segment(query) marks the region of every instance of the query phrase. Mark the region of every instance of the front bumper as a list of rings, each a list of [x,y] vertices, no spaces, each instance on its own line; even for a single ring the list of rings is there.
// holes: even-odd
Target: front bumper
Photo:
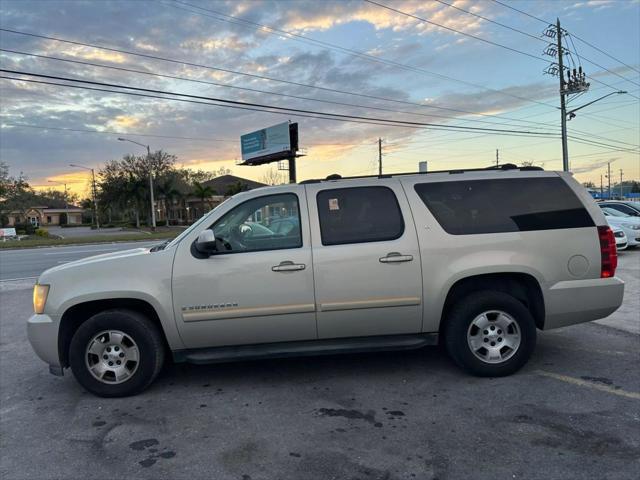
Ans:
[[[624,282],[616,277],[557,282],[545,294],[545,303],[546,315],[544,327],[545,330],[591,321],[606,317],[616,311],[622,303],[624,292]]]
[[[50,316],[46,314],[35,314],[29,318],[27,325],[27,336],[36,354],[45,362],[49,365],[51,373],[57,374],[61,374],[62,370],[58,352],[58,339],[59,319],[54,316]]]

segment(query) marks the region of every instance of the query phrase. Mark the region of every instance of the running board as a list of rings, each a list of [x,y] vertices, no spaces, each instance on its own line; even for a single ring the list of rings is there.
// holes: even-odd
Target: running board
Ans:
[[[330,355],[352,353],[417,349],[429,345],[436,345],[438,341],[438,333],[431,333],[427,334],[376,336],[339,339],[287,342],[234,346],[179,350],[173,352],[174,362],[185,362],[199,364],[230,362],[234,361],[305,356]]]

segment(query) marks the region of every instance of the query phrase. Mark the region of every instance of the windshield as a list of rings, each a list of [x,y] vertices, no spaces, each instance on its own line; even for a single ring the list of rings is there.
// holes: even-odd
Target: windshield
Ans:
[[[618,217],[630,217],[630,215],[628,215],[617,210],[607,207],[603,207],[602,210],[607,214],[611,216]]]

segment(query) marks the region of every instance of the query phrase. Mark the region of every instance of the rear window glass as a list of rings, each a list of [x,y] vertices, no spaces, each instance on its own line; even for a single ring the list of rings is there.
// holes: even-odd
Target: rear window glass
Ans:
[[[322,245],[331,245],[383,241],[396,239],[401,236],[404,230],[404,224],[401,212],[395,195],[392,190],[386,187],[354,187],[319,191],[317,198]]]
[[[524,178],[520,179],[507,179],[460,181],[417,184],[415,190],[436,219],[447,233],[457,235],[576,228],[594,226],[593,221],[581,202],[566,183],[560,178]]]

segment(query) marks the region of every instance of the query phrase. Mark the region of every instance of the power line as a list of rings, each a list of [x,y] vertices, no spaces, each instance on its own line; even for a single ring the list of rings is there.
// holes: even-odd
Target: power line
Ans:
[[[151,98],[211,106],[216,106],[249,111],[264,112],[282,115],[287,115],[286,113],[250,107],[246,107],[185,99],[131,92],[91,87],[80,85],[75,85],[39,80],[28,79],[6,76],[0,76],[0,79],[10,80],[30,83],[64,87],[82,90],[105,92],[144,98]],[[397,124],[389,124],[385,123],[368,121],[348,120],[337,118],[326,117],[304,114],[297,114],[298,117],[312,118],[345,122],[385,126],[402,126]],[[406,128],[414,128],[418,129],[427,127],[421,127],[403,126]]]
[[[502,2],[498,0],[493,0],[494,2],[499,4],[505,7],[515,11],[545,24],[545,25],[549,25],[552,23],[533,15],[526,12],[510,5]]]
[[[466,36],[485,43],[511,51],[540,61],[547,62],[544,58],[493,41],[466,32],[442,25],[424,18],[377,2],[373,0],[362,0],[366,2],[420,21],[432,25],[445,29],[452,32]],[[598,64],[583,57],[586,60],[600,68],[629,82],[640,86],[640,84],[606,68]],[[615,90],[615,87],[592,77],[588,76],[591,80],[602,84]]]
[[[19,128],[28,128],[45,130],[66,131],[77,133],[105,134],[112,135],[118,135],[135,136],[155,138],[173,139],[195,141],[233,143],[238,144],[240,139],[222,139],[207,137],[194,137],[176,136],[153,134],[149,134],[134,132],[111,131],[105,130],[98,130],[51,126],[45,125],[39,125],[20,123],[14,123],[0,122],[0,129],[5,126]],[[313,146],[363,146],[368,143],[341,143],[337,142],[323,143],[317,143],[306,143],[306,145]]]
[[[274,113],[298,114],[310,116],[332,120],[375,122],[389,126],[426,128],[433,128],[442,130],[457,131],[491,132],[498,134],[514,134],[530,136],[556,136],[551,132],[536,132],[516,130],[494,129],[481,127],[455,126],[422,122],[414,122],[382,118],[340,114],[301,109],[297,109],[257,103],[231,100],[213,97],[209,97],[152,89],[141,88],[132,86],[85,80],[21,71],[5,69],[0,69],[0,72],[44,78],[52,80],[66,81],[84,84],[123,89],[150,94],[169,95],[217,103],[208,103],[206,104]],[[3,76],[2,78],[21,81],[30,81],[34,83],[47,83],[42,81],[37,81]],[[76,85],[60,84],[54,84],[61,86],[90,89],[88,87],[80,87]],[[157,96],[153,98],[162,98],[176,100],[173,98]],[[111,91],[115,93],[132,93],[128,92]]]
[[[323,41],[311,38],[301,34],[280,29],[213,10],[190,4],[186,2],[178,0],[173,0],[173,3],[165,5],[195,14],[201,15],[237,25],[241,25],[239,22],[250,25],[255,29],[257,28],[272,34],[281,35],[285,35],[291,39],[322,46],[323,48],[344,53],[375,62],[393,66],[419,73],[422,73],[471,86],[485,90],[492,91],[507,96],[530,102],[553,107],[552,105],[532,99],[511,94],[446,75],[368,54],[364,52],[351,49]],[[203,13],[203,12],[182,8],[174,4],[175,3],[184,5],[227,18],[221,18]]]
[[[170,63],[217,71],[269,81],[308,88],[311,88],[332,93],[342,94],[406,105],[411,105],[425,108],[449,111],[473,115],[519,121],[520,120],[507,117],[470,111],[465,110],[402,100],[337,89],[270,77],[262,75],[244,72],[218,67],[179,60],[121,49],[43,35],[39,34],[3,28],[0,28],[0,31],[37,38],[55,41],[63,43],[82,46],[118,53],[167,62]],[[556,107],[540,102],[536,102],[542,105]],[[531,101],[521,97],[514,97],[526,101]],[[514,96],[508,94],[504,94],[510,96]]]
[[[640,70],[623,62],[607,52],[594,45],[590,43],[578,36],[572,33],[573,37],[578,40],[590,47],[598,51],[606,56],[623,65],[630,69],[640,73]],[[496,3],[504,7],[512,10],[531,18],[544,24],[549,25],[553,23],[536,16],[528,13],[513,6],[502,2],[498,0],[492,0]]]
[[[516,32],[540,42],[547,44],[548,42],[541,38],[537,36],[531,34],[524,31],[497,21],[493,20],[481,15],[464,9],[452,4],[446,2],[442,0],[433,0],[454,9],[491,23],[510,30]]]
[[[637,72],[640,73],[640,70],[620,60],[608,53],[596,46],[592,44],[572,33],[572,36],[577,40],[598,51],[608,57],[628,68]]]
[[[161,74],[147,71],[143,71],[121,67],[111,66],[90,62],[66,59],[61,58],[6,49],[0,49],[0,51],[35,56],[33,57],[43,58],[85,65],[107,68],[129,72],[183,80],[226,87],[272,94],[281,96],[312,100],[327,103],[332,103],[340,105],[361,106],[356,104],[351,104],[343,102],[336,102],[308,97],[296,96],[261,90],[244,87],[240,87],[213,82],[171,75]],[[547,123],[530,121],[519,119],[494,115],[485,115],[488,117],[499,118],[526,124],[533,124],[549,126]],[[483,122],[480,120],[469,119],[462,122],[478,122],[499,125],[504,124],[497,122]],[[368,108],[387,111],[402,112],[396,110],[388,109],[384,109],[380,107],[371,107],[362,105],[361,108]],[[446,118],[455,118],[432,114],[431,116]],[[419,115],[421,114],[412,112],[404,112],[407,113]],[[422,104],[414,104],[420,106],[427,106]],[[573,130],[577,133],[582,133],[578,130]],[[434,108],[445,108],[443,107],[431,107]]]
[[[32,53],[9,49],[0,48],[0,51],[15,54],[69,63],[89,66],[145,75],[184,81],[215,86],[271,95],[343,106],[398,113],[427,117],[432,117],[450,119],[455,119],[459,118],[455,116],[440,115],[432,113],[421,113],[373,106],[319,99],[315,98],[270,91],[247,87],[243,87],[216,82],[154,72],[102,64],[93,62],[82,61]],[[511,123],[493,122],[475,119],[468,119],[463,122],[475,122],[493,125],[511,125]],[[538,122],[528,122],[524,120],[519,120],[513,119],[509,122],[518,121],[525,124]]]
[[[539,56],[510,47],[491,40],[449,27],[440,24],[424,18],[395,8],[390,6],[379,3],[373,0],[362,0],[366,2],[377,6],[415,19],[430,25],[436,26],[461,35],[501,48],[547,63],[545,59]]]

